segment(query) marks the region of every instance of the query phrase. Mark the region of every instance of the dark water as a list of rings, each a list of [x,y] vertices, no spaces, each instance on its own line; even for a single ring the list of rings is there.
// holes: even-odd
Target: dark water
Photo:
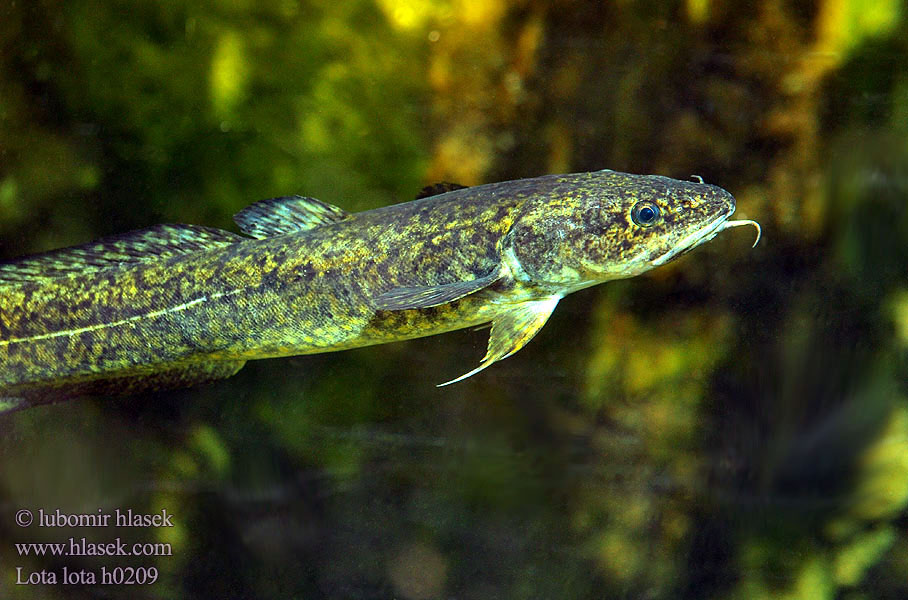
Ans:
[[[664,269],[568,296],[538,337],[517,355],[456,386],[434,387],[472,368],[484,353],[486,331],[468,331],[356,351],[251,363],[234,378],[203,388],[141,397],[85,401],[27,410],[0,421],[0,598],[840,598],[908,597],[908,27],[900,2],[716,3],[472,2],[376,3],[5,2],[0,9],[0,251],[7,258],[160,222],[190,222],[230,228],[230,215],[255,200],[300,192],[356,211],[412,198],[425,183],[444,180],[468,184],[599,168],[703,178],[736,194],[739,217],[760,220],[765,236],[753,251],[750,234],[732,230]],[[153,556],[26,556],[23,544],[64,543],[64,551],[117,542]],[[40,527],[44,519],[110,515],[110,522],[93,527]],[[161,516],[162,522],[117,528],[117,511]]]

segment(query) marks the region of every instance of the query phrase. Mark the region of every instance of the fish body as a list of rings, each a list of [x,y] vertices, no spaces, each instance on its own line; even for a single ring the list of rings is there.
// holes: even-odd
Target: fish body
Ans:
[[[660,177],[601,172],[550,176],[471,187],[449,186],[430,190],[434,196],[354,214],[310,198],[286,197],[255,203],[234,217],[246,236],[200,226],[164,225],[0,264],[0,396],[12,408],[81,395],[121,393],[182,386],[232,375],[251,359],[334,351],[436,334],[492,322],[488,352],[479,367],[454,382],[516,352],[541,328],[562,296],[600,282],[637,275],[705,241],[733,223],[734,197],[715,186]]]

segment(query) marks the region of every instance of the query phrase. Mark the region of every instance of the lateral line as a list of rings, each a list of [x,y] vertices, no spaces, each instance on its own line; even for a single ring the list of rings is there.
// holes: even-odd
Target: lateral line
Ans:
[[[242,288],[224,292],[220,292],[210,295],[206,295],[173,307],[168,308],[130,317],[109,323],[98,324],[80,328],[55,332],[22,338],[16,338],[8,340],[0,341],[0,346],[12,344],[37,341],[59,337],[72,336],[80,334],[119,326],[145,319],[155,318],[170,313],[179,312],[210,300],[214,300],[241,292]]]

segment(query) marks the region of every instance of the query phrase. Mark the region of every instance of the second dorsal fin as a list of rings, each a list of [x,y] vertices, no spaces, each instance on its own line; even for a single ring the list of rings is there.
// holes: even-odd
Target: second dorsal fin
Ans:
[[[420,199],[437,195],[461,189],[465,189],[468,187],[460,184],[448,182],[440,182],[426,186],[420,191],[416,197],[416,199]]]
[[[243,233],[259,239],[309,230],[324,224],[340,221],[350,217],[349,213],[338,207],[313,198],[298,196],[286,196],[259,201],[243,209],[234,216],[234,220]]]
[[[210,227],[175,224],[163,224],[139,230],[110,236],[78,246],[63,248],[0,263],[0,285],[43,279],[51,279],[77,273],[97,271],[124,264],[143,262],[171,256],[227,246],[245,240],[241,235]]]

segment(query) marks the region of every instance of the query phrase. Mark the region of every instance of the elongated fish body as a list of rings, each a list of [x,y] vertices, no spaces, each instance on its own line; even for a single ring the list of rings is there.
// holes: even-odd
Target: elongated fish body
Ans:
[[[733,197],[720,188],[700,183],[603,171],[527,179],[466,188],[450,185],[429,189],[424,199],[354,214],[307,197],[278,198],[253,204],[235,217],[245,236],[206,227],[165,225],[0,264],[0,408],[10,409],[79,395],[120,393],[182,386],[232,375],[249,359],[333,351],[424,336],[492,322],[488,353],[475,372],[519,350],[539,330],[563,295],[606,280],[635,276],[713,237],[720,229],[750,222],[727,221],[735,207]]]

